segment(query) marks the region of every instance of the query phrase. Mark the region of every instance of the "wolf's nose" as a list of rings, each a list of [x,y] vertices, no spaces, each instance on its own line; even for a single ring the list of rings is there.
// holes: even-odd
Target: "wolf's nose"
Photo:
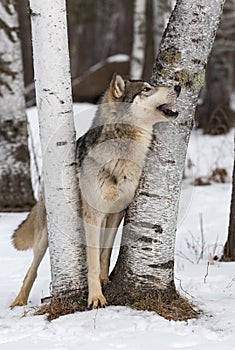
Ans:
[[[180,94],[181,90],[181,86],[179,85],[175,85],[174,88],[174,89],[177,94],[177,98]]]

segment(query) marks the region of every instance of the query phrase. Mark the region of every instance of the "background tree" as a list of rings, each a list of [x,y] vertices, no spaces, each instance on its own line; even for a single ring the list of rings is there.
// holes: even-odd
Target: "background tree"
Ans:
[[[71,69],[73,85],[73,97],[74,101],[83,101],[96,102],[99,97],[106,88],[114,72],[116,71],[125,76],[129,75],[129,59],[132,48],[133,8],[134,0],[122,0],[118,1],[112,0],[101,0],[97,1],[89,0],[67,0],[68,14],[68,22],[71,65]],[[28,0],[21,0],[18,4],[22,43],[23,43],[23,51],[25,71],[25,82],[27,89],[27,101],[32,105],[35,101],[33,92],[34,88],[31,62],[32,58],[31,49],[29,13],[27,9],[28,5]],[[110,62],[106,62],[106,58],[118,54],[126,54],[127,60],[122,60],[118,57]]]
[[[130,69],[130,76],[134,79],[141,79],[143,74],[144,61],[145,57],[146,32],[146,0],[135,0],[134,13],[134,23],[133,38],[132,51]]]
[[[114,70],[126,75],[129,73],[129,58],[131,51],[132,20],[131,22],[133,1],[119,0],[121,1],[109,0],[105,0],[95,1],[73,0],[68,2],[68,16],[71,59],[71,66],[73,81],[73,92],[74,100],[96,102],[100,96],[107,87]],[[109,62],[106,59],[117,54],[126,54],[126,60],[114,59]]]
[[[155,55],[157,54],[160,47],[161,39],[162,41],[162,36],[166,28],[172,11],[175,5],[175,0],[152,0],[153,6],[153,29],[154,29],[153,33],[154,47]]]
[[[160,46],[160,51],[153,70],[152,82],[156,84],[174,85],[179,83],[182,87],[182,91],[177,103],[179,117],[169,125],[163,124],[156,129],[154,140],[136,198],[127,211],[123,236],[123,241],[117,264],[114,271],[112,283],[108,288],[106,294],[108,302],[121,305],[128,305],[143,309],[153,310],[168,318],[181,319],[195,316],[189,305],[180,298],[176,291],[174,281],[174,249],[179,199],[186,153],[189,138],[193,123],[193,117],[199,92],[204,81],[205,68],[214,40],[216,31],[225,0],[218,0],[205,4],[204,0],[178,0]],[[127,238],[128,244],[124,245]]]
[[[235,261],[235,162],[234,160],[233,179],[233,184],[231,201],[230,212],[230,216],[228,232],[228,237],[224,247],[223,255],[221,260],[224,261]],[[235,146],[235,142],[234,140],[234,144]]]
[[[97,1],[87,0],[70,0],[67,2],[68,8],[69,38],[70,45],[71,67],[73,86],[73,95],[74,101],[81,101],[96,102],[107,86],[114,72],[117,71],[125,77],[130,77],[130,60],[132,49],[135,0],[101,0]],[[233,115],[226,104],[230,97],[230,89],[233,78],[233,84],[232,91],[234,91],[234,27],[234,0],[227,0],[222,22],[208,67],[206,77],[206,86],[200,100],[204,100],[204,104],[199,106],[197,112],[199,126],[205,129],[209,121],[211,115],[215,116],[214,120],[223,120],[219,127],[213,127],[214,132],[221,132],[228,129],[228,119],[231,125]],[[174,0],[146,0],[146,43],[144,53],[143,79],[149,80],[153,64],[161,39],[162,34],[166,25],[175,2]],[[25,83],[27,87],[27,101],[32,105],[35,101],[33,93],[34,86],[32,73],[30,32],[27,5],[27,0],[21,0],[18,4],[22,40],[25,71]],[[106,58],[120,53],[127,55],[125,60],[118,59],[110,61]]]
[[[206,83],[202,94],[203,104],[199,106],[197,111],[198,125],[200,127],[208,134],[220,134],[227,133],[234,121],[234,111],[231,110],[231,98],[235,90],[235,46],[234,42],[235,32],[235,0],[227,0],[225,4],[222,16],[221,21],[206,72]]]
[[[0,186],[1,190],[0,203],[0,210],[10,211],[29,210],[34,203],[34,200],[31,183],[29,156],[27,138],[27,126],[25,108],[23,76],[18,20],[14,0],[3,0],[0,4]]]
[[[85,271],[81,271],[85,264],[85,259],[81,245],[81,235],[78,206],[78,192],[76,176],[75,149],[75,132],[73,120],[69,60],[67,33],[65,0],[49,0],[45,2],[38,0],[30,0],[30,7],[31,13],[35,79],[38,110],[43,157],[43,176],[44,182],[50,257],[52,280],[52,294],[55,299],[61,296],[72,297],[79,290],[81,282],[84,289],[86,285]]]

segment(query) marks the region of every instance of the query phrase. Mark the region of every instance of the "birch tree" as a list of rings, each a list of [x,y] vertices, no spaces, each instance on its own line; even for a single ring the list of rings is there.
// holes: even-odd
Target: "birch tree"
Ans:
[[[75,132],[73,120],[70,73],[69,60],[65,0],[49,0],[45,1],[37,0],[30,0],[34,62],[36,93],[43,158],[43,172],[47,218],[52,281],[52,293],[55,299],[59,296],[73,297],[77,293],[81,294],[81,290],[86,287],[86,274],[83,270],[85,265],[84,253],[81,243],[78,197],[78,192],[76,176],[75,151]]]
[[[0,210],[29,210],[34,203],[34,200],[31,183],[30,169],[27,136],[27,127],[25,106],[24,93],[23,73],[19,32],[18,19],[14,0],[4,0],[0,2],[0,186],[1,190],[0,203]]]
[[[135,0],[134,5],[134,16],[133,20],[134,24],[133,33],[133,41],[131,61],[130,72],[130,76],[135,79],[140,79],[142,78],[144,62],[145,54],[146,32],[146,0]]]
[[[205,69],[209,54],[212,47],[223,6],[225,0],[217,0],[207,3],[203,0],[178,0],[160,46],[160,52],[156,60],[151,79],[152,83],[170,85],[181,84],[182,91],[176,107],[179,112],[178,118],[169,125],[163,124],[156,127],[151,151],[147,160],[144,173],[135,199],[128,209],[125,220],[124,238],[116,267],[113,273],[113,280],[106,293],[108,303],[127,305],[142,309],[154,310],[167,318],[182,319],[195,316],[195,314],[176,292],[174,281],[174,251],[179,199],[185,159],[188,142],[193,123],[193,117],[200,89],[204,81]],[[128,245],[125,245],[125,239],[128,239]]]

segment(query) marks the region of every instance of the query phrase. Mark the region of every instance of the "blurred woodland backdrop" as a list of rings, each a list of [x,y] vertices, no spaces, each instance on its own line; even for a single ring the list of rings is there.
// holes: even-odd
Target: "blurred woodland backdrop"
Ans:
[[[125,78],[133,78],[149,80],[163,33],[175,4],[175,0],[67,0],[69,41],[73,92],[73,102],[89,102],[96,103],[107,87],[114,72],[118,72]],[[18,210],[28,210],[34,202],[31,186],[27,133],[26,108],[35,105],[35,94],[33,72],[30,15],[28,0],[1,0],[0,5],[0,185],[1,189],[0,208],[5,211]],[[226,133],[234,123],[235,95],[235,0],[226,0],[223,15],[206,72],[206,81],[200,95],[195,117],[197,127],[203,128],[205,133],[216,135]]]
[[[105,89],[112,76],[113,72],[117,71],[125,77],[130,77],[130,70],[134,32],[135,7],[138,1],[130,0],[122,0],[118,1],[112,0],[68,0],[68,16],[71,68],[73,87],[73,97],[75,102],[80,101],[96,102]],[[197,125],[203,128],[206,133],[213,134],[226,133],[233,123],[235,102],[235,0],[226,0],[223,16],[209,63],[207,69],[206,83],[202,92],[196,115]],[[174,5],[174,0],[142,0],[146,11],[142,15],[143,20],[139,29],[142,35],[143,45],[142,79],[149,80],[162,34],[165,28]],[[28,0],[22,0],[17,2],[19,17],[22,48],[27,105],[35,104],[33,77],[31,39]],[[113,56],[122,54],[127,56]]]

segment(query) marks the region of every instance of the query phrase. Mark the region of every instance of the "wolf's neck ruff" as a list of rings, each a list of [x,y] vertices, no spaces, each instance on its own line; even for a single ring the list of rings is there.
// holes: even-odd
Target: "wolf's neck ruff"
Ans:
[[[104,139],[124,139],[129,140],[127,139],[138,141],[142,141],[140,140],[147,137],[151,143],[151,137],[152,139],[151,133],[138,126],[132,124],[122,123],[115,123],[113,124],[107,124],[104,126],[104,130],[106,134]],[[102,138],[101,137],[101,142],[103,142]]]

